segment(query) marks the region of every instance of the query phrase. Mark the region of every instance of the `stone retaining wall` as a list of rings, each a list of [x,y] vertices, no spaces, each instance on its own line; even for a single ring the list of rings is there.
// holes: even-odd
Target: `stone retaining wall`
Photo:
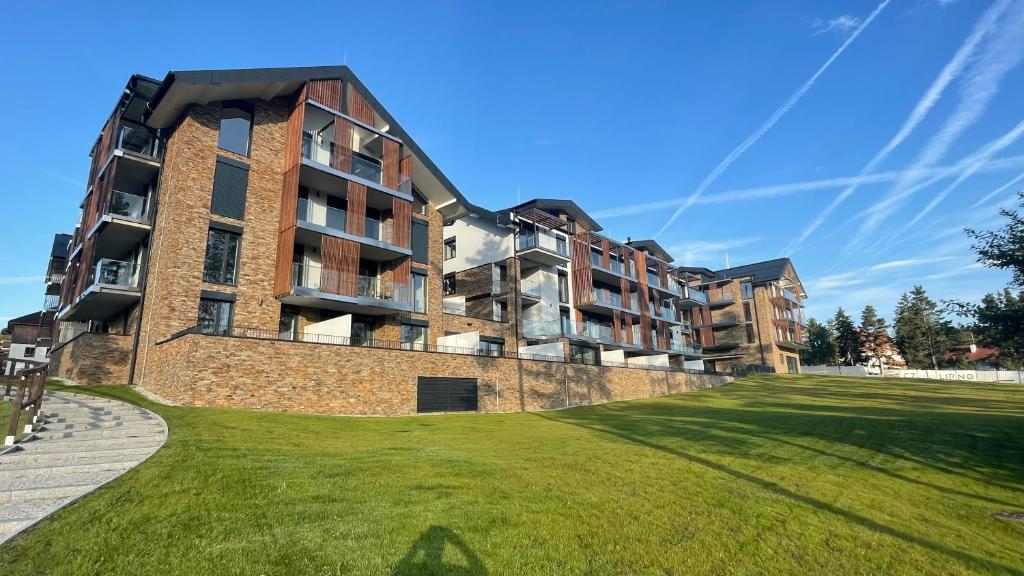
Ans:
[[[480,412],[504,412],[551,409],[651,397],[716,386],[729,382],[732,377],[462,355],[189,334],[158,344],[141,387],[174,402],[190,405],[341,415],[407,415],[416,413],[416,388],[418,376],[440,376],[477,378]]]
[[[65,379],[75,384],[127,384],[133,337],[129,335],[123,335],[104,333],[90,333],[86,332],[51,350],[49,376]]]

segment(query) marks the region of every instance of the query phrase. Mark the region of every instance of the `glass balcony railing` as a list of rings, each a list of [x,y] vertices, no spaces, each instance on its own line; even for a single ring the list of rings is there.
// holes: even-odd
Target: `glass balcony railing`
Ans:
[[[593,293],[594,304],[629,309],[634,311],[638,311],[637,301],[633,298],[629,298],[624,302],[621,294],[602,289],[594,288]]]
[[[538,248],[550,252],[557,254],[566,258],[570,258],[569,250],[567,241],[556,237],[552,235],[540,232],[520,234],[517,238],[517,250],[522,251]]]
[[[700,345],[694,344],[684,344],[680,347],[680,351],[684,353],[684,354],[698,356],[702,355],[702,350]]]
[[[522,295],[538,299],[542,298],[542,286],[539,282],[532,280],[522,280],[520,286],[520,291]]]
[[[327,206],[325,222],[327,227],[341,231],[345,231],[347,228],[347,212],[342,209]]]
[[[653,303],[649,303],[649,309],[650,315],[654,318],[670,321],[676,321],[673,309],[666,307],[656,307]]]
[[[723,305],[735,302],[735,296],[734,294],[721,291],[717,291],[708,295],[708,303],[712,305]]]
[[[139,126],[127,125],[122,125],[118,134],[117,147],[122,150],[146,156],[153,157],[157,156],[157,139],[147,130]]]
[[[379,184],[381,183],[382,169],[379,161],[375,161],[365,156],[358,153],[353,153],[352,158],[352,174],[356,176],[370,181]]]
[[[681,286],[681,298],[693,301],[703,305],[708,305],[708,298],[707,294],[695,288],[688,286]]]
[[[366,216],[365,221],[365,237],[388,243],[393,243],[393,225],[388,222],[383,222]]]
[[[562,336],[563,331],[563,327],[561,322],[557,320],[545,321],[529,320],[523,319],[523,333],[526,338],[550,338]]]
[[[132,264],[128,262],[109,259],[104,258],[99,260],[96,265],[95,283],[109,286],[128,287],[135,287],[135,280],[132,273]]]
[[[145,198],[141,196],[114,190],[112,194],[109,209],[109,214],[140,221],[144,219],[145,205]]]
[[[294,263],[292,267],[292,285],[334,294],[349,295],[404,304],[411,303],[412,290],[409,285],[397,284],[382,278],[351,274],[344,274],[337,270],[325,269],[319,266],[299,263]]]
[[[334,167],[338,164],[335,157],[340,151],[333,141],[319,141],[310,134],[304,132],[300,153],[303,158],[328,167]],[[383,172],[382,163],[375,158],[351,150],[351,168],[348,173],[376,184],[383,185]],[[412,190],[411,179],[407,176],[399,175],[399,182],[396,190],[410,194]]]
[[[596,340],[605,343],[614,343],[614,331],[612,326],[608,325],[591,322],[581,322],[564,320],[567,329],[566,334],[574,336]]]
[[[636,279],[636,274],[631,262],[625,262],[614,259],[609,259],[608,266],[604,266],[601,262],[600,255],[591,251],[591,263],[594,268],[611,272],[615,274]]]
[[[661,286],[660,276],[656,274],[651,272],[647,272],[647,276],[648,286],[656,288],[660,288]]]

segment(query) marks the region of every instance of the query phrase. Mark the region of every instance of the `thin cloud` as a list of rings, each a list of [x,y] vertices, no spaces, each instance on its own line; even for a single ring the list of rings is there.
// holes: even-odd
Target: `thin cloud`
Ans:
[[[883,0],[858,28],[857,27],[843,43],[809,79],[779,108],[771,115],[767,121],[751,134],[710,172],[689,197],[672,215],[658,232],[653,235],[655,239],[663,233],[702,195],[705,190],[741,156],[760,139],[800,101],[807,92],[811,89],[818,79],[832,64],[856,39],[892,0]]]
[[[732,190],[702,196],[695,204],[705,205],[781,197],[800,193],[837,188],[845,186],[873,184],[894,182],[905,176],[904,171],[887,171],[855,176],[849,176],[752,187]],[[608,219],[658,211],[679,206],[687,200],[680,198],[672,198],[663,200],[604,209],[591,213],[595,218]],[[978,171],[985,172],[994,172],[1024,166],[1024,154],[991,160],[982,166]],[[932,177],[938,180],[955,176],[964,168],[963,162],[952,165],[928,168],[920,170],[922,177]]]
[[[883,148],[879,150],[861,171],[861,175],[869,174],[875,171],[889,156],[918,126],[926,117],[952,81],[960,75],[970,60],[981,41],[994,29],[996,22],[1009,5],[1012,0],[997,0],[981,17],[970,34],[919,100],[898,131]],[[825,221],[828,217],[856,191],[858,184],[852,184],[845,189],[783,250],[783,254],[789,254],[797,250]]]
[[[1011,188],[1011,187],[1024,180],[1024,173],[1022,173],[1017,176],[998,188],[983,197],[973,204],[972,204],[970,208],[975,208],[987,202],[992,198]]]
[[[972,126],[984,113],[995,95],[1004,76],[1019,63],[1023,54],[1020,47],[1024,40],[1024,11],[1018,1],[1007,25],[993,28],[994,34],[985,46],[979,58],[971,64],[970,69],[960,90],[960,98],[956,108],[919,154],[912,167],[919,168],[932,165],[943,157],[968,127]],[[917,179],[909,179],[898,181],[883,201],[884,208],[875,211],[862,225],[856,236],[844,247],[844,254],[853,251],[872,235],[876,228],[898,210],[912,193],[908,191]]]
[[[42,283],[45,277],[39,276],[11,276],[9,277],[0,277],[0,285],[15,285],[35,283]]]
[[[676,260],[687,266],[692,265],[707,265],[711,261],[720,261],[724,263],[727,252],[745,246],[762,241],[762,237],[747,237],[718,241],[694,241],[683,244],[670,246],[666,249]]]
[[[809,293],[828,293],[853,286],[867,283],[883,273],[891,273],[898,270],[926,265],[956,259],[950,255],[940,257],[927,257],[891,260],[841,273],[823,276],[812,280],[808,283]]]
[[[923,280],[934,280],[943,279],[965,275],[972,274],[978,270],[985,268],[981,263],[973,263],[961,267],[955,268],[942,272],[924,276]]]
[[[814,31],[810,36],[815,36],[828,33],[833,33],[844,34],[861,25],[860,19],[852,15],[843,15],[827,20],[817,18],[812,21],[811,25]]]

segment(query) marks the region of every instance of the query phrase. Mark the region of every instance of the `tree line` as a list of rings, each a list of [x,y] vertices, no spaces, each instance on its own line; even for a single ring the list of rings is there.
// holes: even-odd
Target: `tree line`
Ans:
[[[804,365],[855,365],[868,364],[885,365],[898,353],[910,368],[948,368],[965,367],[962,362],[944,354],[955,346],[973,344],[999,348],[999,364],[1005,369],[1020,369],[1024,364],[1024,213],[1004,208],[999,213],[1009,221],[1002,227],[994,231],[965,230],[980,263],[987,267],[1011,270],[1013,275],[1010,284],[1000,292],[987,294],[977,303],[954,300],[943,301],[941,305],[930,298],[920,284],[901,296],[897,304],[891,328],[871,304],[863,308],[858,325],[841,306],[832,318],[823,323],[810,318],[806,327],[808,349],[800,354]],[[1024,209],[1024,191],[1017,194]],[[950,316],[961,318],[960,323],[955,325]]]

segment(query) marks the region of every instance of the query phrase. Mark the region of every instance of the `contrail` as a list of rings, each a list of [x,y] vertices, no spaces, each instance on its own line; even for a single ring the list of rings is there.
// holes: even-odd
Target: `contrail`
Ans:
[[[769,119],[751,134],[709,173],[683,205],[678,208],[664,225],[653,237],[656,238],[666,231],[703,193],[706,189],[742,155],[771,129],[785,114],[789,112],[810,89],[818,79],[867,27],[892,0],[883,0],[876,8],[815,73],[812,77],[801,86],[780,108],[775,111]]]
[[[993,30],[996,21],[1010,4],[1012,0],[997,0],[980,18],[971,33],[951,59],[945,66],[918,102],[899,130],[890,140],[862,169],[861,175],[869,174],[877,169],[888,157],[917,127],[925,118],[953,80],[960,75],[983,38]],[[817,230],[838,206],[845,202],[855,191],[859,184],[853,184],[841,192],[811,223],[808,227],[783,250],[783,254],[788,254],[794,251],[813,233]]]
[[[987,201],[1008,189],[1024,179],[1024,173],[1022,173],[995,190],[991,192],[970,206],[970,208],[975,208],[987,202]]]

